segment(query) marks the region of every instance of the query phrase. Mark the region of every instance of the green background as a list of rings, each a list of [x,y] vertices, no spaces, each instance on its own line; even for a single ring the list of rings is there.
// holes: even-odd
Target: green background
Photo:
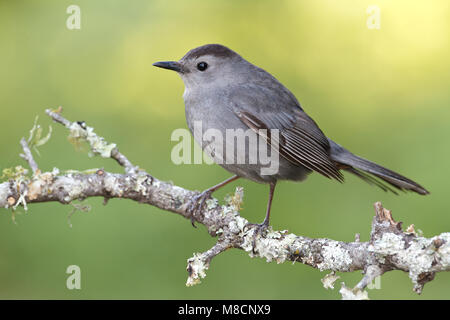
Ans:
[[[274,200],[271,223],[275,229],[288,229],[296,234],[350,241],[360,232],[362,241],[368,240],[374,202],[381,201],[405,227],[412,223],[428,237],[450,231],[449,197],[450,79],[449,45],[450,13],[448,1],[350,1],[91,1],[15,1],[0,1],[0,169],[26,164],[19,158],[21,137],[27,135],[37,114],[44,129],[51,123],[44,113],[45,108],[63,106],[65,116],[72,120],[84,120],[137,164],[156,177],[190,189],[202,190],[231,175],[216,165],[174,165],[170,159],[172,130],[186,127],[182,94],[185,87],[177,75],[151,66],[154,61],[179,59],[191,48],[208,43],[222,43],[242,54],[245,58],[270,72],[291,90],[327,135],[354,152],[417,180],[432,192],[427,198],[415,194],[389,195],[348,175],[343,185],[314,174],[304,183],[280,183]],[[353,287],[361,277],[361,273],[341,274],[334,290],[324,290],[320,281],[325,273],[300,264],[278,264],[250,258],[244,251],[230,250],[215,258],[205,280],[196,287],[186,288],[186,259],[211,247],[215,242],[202,227],[192,228],[189,221],[152,207],[125,200],[111,200],[107,206],[102,206],[102,199],[87,199],[93,209],[88,213],[78,212],[72,218],[73,228],[68,227],[67,217],[72,207],[54,203],[30,205],[26,213],[21,209],[13,224],[10,211],[0,209],[0,298],[133,299],[339,299],[340,282]],[[67,141],[67,132],[62,126],[53,125],[53,136],[36,157],[42,170],[103,168],[117,172],[123,172],[112,160],[88,157],[86,152],[78,151]],[[422,296],[416,296],[406,272],[395,271],[383,275],[380,289],[368,290],[372,299],[450,299],[450,274],[437,274],[435,280],[425,286]],[[263,219],[269,187],[242,180],[215,195],[221,199],[238,185],[245,187],[243,216],[255,223]],[[66,268],[73,264],[81,267],[82,290],[66,289]],[[68,30],[66,7],[75,3],[81,7],[81,30]],[[367,29],[367,6],[377,4],[381,10],[381,29]]]

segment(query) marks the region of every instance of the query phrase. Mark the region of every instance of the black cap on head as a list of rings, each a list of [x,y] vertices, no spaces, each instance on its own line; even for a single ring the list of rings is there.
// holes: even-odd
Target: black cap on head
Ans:
[[[209,55],[217,57],[228,58],[235,57],[233,56],[238,56],[238,54],[230,49],[222,45],[218,44],[208,44],[193,49],[188,52],[183,58],[184,59],[195,59],[205,55]]]

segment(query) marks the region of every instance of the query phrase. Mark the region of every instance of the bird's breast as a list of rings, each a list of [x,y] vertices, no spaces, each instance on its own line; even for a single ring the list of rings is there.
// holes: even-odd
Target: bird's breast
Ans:
[[[216,129],[224,132],[227,129],[232,129],[247,128],[244,123],[240,120],[232,110],[226,98],[222,96],[217,96],[205,95],[200,97],[192,94],[185,95],[185,110],[187,123],[192,132],[193,122],[201,122],[203,131],[210,129]]]

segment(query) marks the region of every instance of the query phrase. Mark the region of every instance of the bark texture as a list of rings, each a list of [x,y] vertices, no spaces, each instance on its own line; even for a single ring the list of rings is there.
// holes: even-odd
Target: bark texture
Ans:
[[[226,205],[221,205],[213,198],[206,201],[206,205],[194,216],[195,221],[206,226],[210,235],[217,238],[217,243],[206,252],[194,254],[187,262],[188,279],[186,284],[190,286],[198,283],[204,278],[213,258],[225,250],[232,248],[244,250],[252,257],[256,257],[279,263],[290,261],[305,264],[323,271],[332,271],[322,281],[325,288],[331,288],[338,277],[335,272],[351,272],[362,269],[364,276],[354,288],[347,288],[343,283],[340,291],[344,299],[367,299],[367,292],[363,290],[377,277],[388,271],[399,270],[407,272],[412,281],[414,290],[418,293],[422,291],[424,284],[434,279],[435,273],[450,270],[450,233],[443,233],[428,239],[417,235],[412,225],[404,232],[399,222],[395,222],[390,211],[382,207],[380,202],[375,203],[375,214],[369,242],[360,242],[357,236],[354,242],[343,242],[325,238],[314,239],[282,231],[269,230],[265,233],[256,235],[256,227],[239,215],[239,207],[243,197],[243,188],[237,188],[234,196],[228,199]],[[22,157],[27,161],[32,171],[29,177],[27,171],[19,166],[7,174],[10,179],[0,184],[0,208],[15,210],[19,205],[27,209],[27,204],[54,201],[69,205],[73,200],[81,200],[91,197],[102,197],[106,200],[112,198],[124,198],[151,205],[190,219],[187,207],[197,193],[158,179],[147,172],[135,166],[120,152],[115,144],[107,142],[83,122],[71,122],[61,115],[62,109],[45,111],[55,121],[65,126],[69,131],[69,137],[74,140],[82,140],[88,143],[93,154],[113,159],[124,168],[124,173],[113,173],[102,170],[61,172],[56,168],[51,172],[41,172],[31,153],[29,145],[25,139],[20,140],[23,150]]]

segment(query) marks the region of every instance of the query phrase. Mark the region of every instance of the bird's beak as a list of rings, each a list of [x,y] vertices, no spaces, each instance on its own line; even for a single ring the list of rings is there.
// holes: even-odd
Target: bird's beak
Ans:
[[[153,63],[153,67],[154,66],[161,68],[172,70],[177,72],[181,72],[182,71],[182,67],[180,63],[176,61],[160,61],[162,62],[157,62]]]

